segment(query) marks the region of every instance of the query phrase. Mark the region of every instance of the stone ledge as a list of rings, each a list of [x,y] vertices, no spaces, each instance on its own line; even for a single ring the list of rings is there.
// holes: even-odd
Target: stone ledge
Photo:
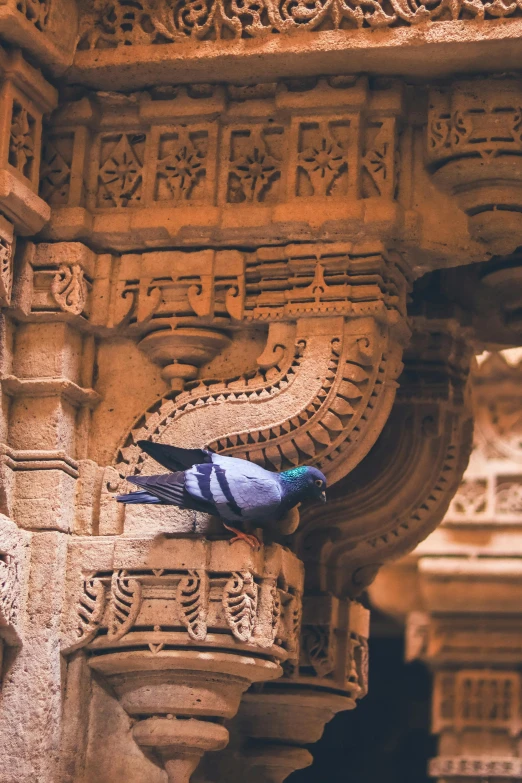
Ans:
[[[7,170],[0,170],[0,209],[13,223],[19,235],[28,236],[39,232],[48,221],[51,215],[51,210],[47,203],[34,194],[29,187]]]
[[[153,84],[161,84],[228,81],[250,83],[294,76],[301,78],[318,74],[353,73],[364,72],[383,75],[412,75],[418,78],[432,78],[477,71],[477,62],[488,62],[488,72],[504,72],[520,68],[520,38],[522,34],[522,18],[481,21],[470,20],[429,22],[403,28],[364,30],[340,30],[273,35],[247,40],[219,41],[192,41],[159,45],[134,45],[102,50],[77,51],[73,65],[67,73],[68,81],[99,89],[116,90],[138,89]]]

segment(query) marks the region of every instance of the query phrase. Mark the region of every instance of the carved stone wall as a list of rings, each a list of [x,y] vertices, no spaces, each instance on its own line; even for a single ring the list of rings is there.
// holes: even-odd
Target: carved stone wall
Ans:
[[[468,376],[476,346],[520,345],[520,75],[515,73],[522,28],[516,3],[321,0],[316,3],[141,0],[0,0],[0,511],[0,672],[0,783],[150,783],[238,780],[279,783],[312,760],[308,749],[337,711],[354,708],[367,691],[368,612],[361,595],[387,561],[405,554],[438,525],[459,485],[472,444]],[[219,519],[167,506],[125,508],[114,500],[131,476],[159,471],[136,445],[141,438],[246,458],[276,472],[311,463],[328,477],[328,503],[323,509],[305,505],[264,533],[259,553],[229,542]],[[498,473],[484,503],[509,525],[517,507],[517,470]],[[490,403],[488,426],[504,429],[505,448],[517,448],[511,416],[516,378]],[[462,487],[446,519],[457,518],[470,491]]]

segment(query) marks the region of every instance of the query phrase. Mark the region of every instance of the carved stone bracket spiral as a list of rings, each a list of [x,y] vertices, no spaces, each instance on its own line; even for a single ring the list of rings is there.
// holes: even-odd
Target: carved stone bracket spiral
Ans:
[[[327,506],[323,509],[303,510],[296,549],[306,564],[307,589],[330,591],[337,595],[357,595],[374,579],[381,564],[406,553],[431,532],[441,520],[460,482],[472,448],[472,417],[469,403],[468,378],[470,351],[455,325],[440,323],[418,322],[412,345],[405,357],[405,368],[400,380],[400,391],[388,421],[372,451],[352,472],[332,488]]]
[[[132,431],[120,452],[116,467],[122,478],[151,468],[136,443],[139,439],[152,439],[166,443],[197,447],[207,445],[215,451],[248,459],[273,469],[282,470],[304,463],[317,465],[333,482],[351,470],[373,445],[387,418],[394,400],[400,368],[401,345],[381,323],[370,317],[351,320],[340,317],[301,320],[295,325],[277,325],[269,334],[267,347],[259,360],[261,369],[253,375],[224,382],[203,381],[174,400],[166,398],[147,413]]]

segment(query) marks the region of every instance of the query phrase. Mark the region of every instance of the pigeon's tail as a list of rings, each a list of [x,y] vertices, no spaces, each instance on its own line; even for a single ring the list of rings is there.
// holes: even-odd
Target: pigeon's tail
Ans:
[[[116,496],[116,500],[119,502],[129,504],[157,504],[162,502],[160,498],[146,491],[141,490]]]

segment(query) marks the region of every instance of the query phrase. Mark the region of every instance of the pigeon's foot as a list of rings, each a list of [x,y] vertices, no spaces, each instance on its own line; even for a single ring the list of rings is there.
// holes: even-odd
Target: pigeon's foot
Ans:
[[[261,547],[261,543],[259,539],[254,535],[250,535],[236,528],[227,525],[223,523],[225,529],[235,534],[235,536],[229,540],[229,544],[233,544],[237,541],[244,541],[255,550],[259,550]]]

